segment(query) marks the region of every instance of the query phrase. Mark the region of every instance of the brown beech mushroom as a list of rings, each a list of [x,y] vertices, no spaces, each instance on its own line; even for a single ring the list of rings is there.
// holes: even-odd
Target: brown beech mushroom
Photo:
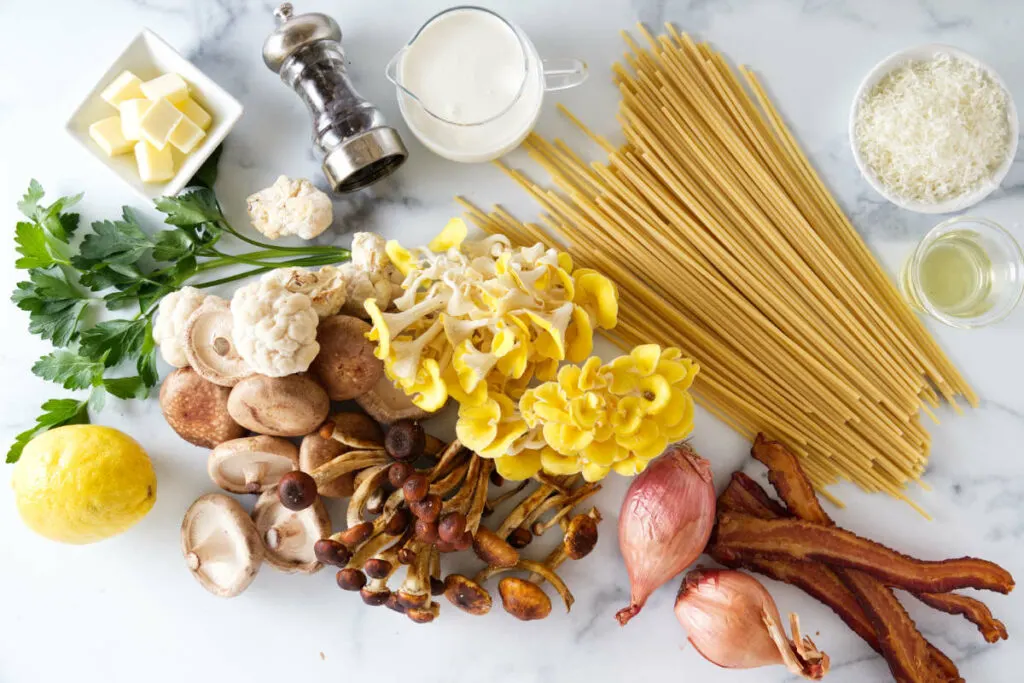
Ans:
[[[327,436],[352,449],[363,450],[385,449],[385,435],[379,423],[366,414],[357,412],[341,412],[330,416],[321,428],[321,436]]]
[[[212,448],[226,441],[244,436],[246,429],[233,419],[228,408],[230,390],[207,381],[191,368],[185,367],[174,371],[164,379],[160,392],[160,403],[163,416],[170,427],[182,438],[192,444],[206,448]]]
[[[550,602],[546,597],[542,599],[539,595],[544,593],[537,583],[545,579],[556,589],[563,601],[568,613],[575,600],[571,592],[555,571],[558,565],[564,558],[564,548],[558,547],[543,563],[522,559],[513,567],[504,568],[498,567],[489,567],[480,571],[473,580],[482,587],[490,577],[510,571],[522,571],[531,572],[537,577],[536,581],[516,578],[510,581],[507,577],[500,582],[499,589],[506,610],[523,621],[544,618],[550,611]],[[544,605],[546,601],[547,607],[545,612]]]
[[[401,462],[414,462],[424,454],[426,445],[426,433],[420,423],[412,420],[400,420],[390,425],[385,438],[385,450],[395,460]]]
[[[439,615],[439,611],[440,605],[436,602],[431,602],[427,605],[422,607],[408,608],[406,614],[414,623],[429,623],[435,620]]]
[[[208,461],[208,473],[213,482],[223,489],[235,493],[260,493],[277,485],[283,475],[299,467],[299,452],[295,445],[286,439],[267,436],[254,436],[235,439],[222,443],[211,451]]]
[[[264,557],[269,564],[284,572],[314,573],[322,567],[314,548],[315,542],[331,534],[331,524],[329,516],[321,501],[317,500],[313,505],[301,511],[289,510],[281,504],[275,490],[267,490],[260,496],[253,510],[253,519],[265,550]]]
[[[520,560],[519,552],[506,541],[489,529],[481,527],[474,536],[473,548],[477,556],[491,567],[510,568],[515,566]]]
[[[405,392],[396,386],[387,376],[382,374],[375,384],[369,390],[354,398],[359,406],[381,424],[390,424],[402,419],[421,420],[426,418],[433,414],[416,406]],[[440,446],[437,450],[444,447]]]
[[[469,614],[477,616],[487,614],[492,606],[492,599],[490,594],[480,585],[468,577],[458,574],[449,574],[444,580],[444,594],[451,604]]]
[[[310,376],[298,374],[272,378],[261,375],[254,375],[241,381],[231,390],[227,406],[231,417],[239,424],[254,432],[265,435],[290,437],[307,435],[317,430],[326,418],[330,407],[330,402],[325,391]]]
[[[332,438],[324,438],[320,433],[312,433],[303,438],[299,450],[299,469],[307,473],[343,454],[350,450],[348,446]],[[336,478],[319,488],[320,495],[331,498],[348,498],[354,490],[354,472],[350,472]]]
[[[195,501],[186,512],[181,527],[181,539],[182,551],[190,572],[205,589],[219,597],[233,597],[244,591],[252,582],[264,557],[263,547],[256,526],[238,502],[224,494],[208,494]]]
[[[563,543],[567,556],[574,560],[579,560],[588,555],[596,545],[598,538],[598,524],[601,520],[600,512],[593,508],[590,513],[581,513],[572,518],[568,524],[563,539]]]
[[[233,341],[232,334],[233,321],[230,309],[226,303],[218,300],[208,300],[189,317],[184,330],[185,343],[184,350],[190,366],[206,380],[220,386],[233,387],[254,372],[239,354]]]
[[[371,389],[384,374],[383,362],[374,356],[375,344],[365,337],[372,328],[367,322],[355,317],[343,315],[334,315],[320,320],[317,331],[317,340],[321,349],[310,367],[310,372],[317,377],[327,391],[331,400],[340,401],[357,398]]]

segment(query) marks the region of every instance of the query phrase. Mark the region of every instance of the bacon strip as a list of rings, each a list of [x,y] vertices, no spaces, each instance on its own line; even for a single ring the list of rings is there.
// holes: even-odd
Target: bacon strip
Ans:
[[[746,515],[725,512],[719,515],[716,536],[719,551],[735,557],[752,556],[773,559],[790,559],[820,562],[864,571],[891,586],[905,588],[913,592],[946,592],[962,588],[976,588],[1008,593],[1014,586],[1013,578],[1006,570],[992,562],[968,557],[937,561],[918,560],[840,528],[823,526],[802,520],[792,519],[765,520]]]
[[[791,512],[802,519],[830,526],[834,525],[833,521],[820,505],[811,483],[803,471],[796,456],[781,443],[767,440],[762,433],[757,435],[751,452],[753,457],[767,466],[769,470],[769,480]],[[1006,629],[1002,622],[994,618],[987,606],[980,601],[967,596],[944,593],[915,593],[918,599],[937,610],[956,615],[961,615],[976,625],[987,642],[994,642],[1008,637]],[[759,507],[754,516],[766,519],[769,511],[768,507],[754,505],[763,497],[774,502],[755,481],[750,480],[743,491],[751,497],[746,501],[748,509]],[[760,492],[760,496],[750,490],[750,484]]]
[[[886,652],[882,649],[874,627],[856,597],[831,568],[819,563],[748,558],[736,562],[720,555],[713,544],[708,550],[712,558],[726,566],[738,569],[744,568],[795,586],[832,609],[847,625],[871,647],[885,658]],[[748,514],[769,519],[774,517],[774,511],[760,501],[767,500],[775,503],[759,485],[742,472],[735,473],[730,483],[719,498],[718,509]],[[925,641],[932,666],[945,677],[941,680],[959,681],[959,673],[955,663],[939,650]]]
[[[937,610],[953,615],[960,615],[975,624],[987,642],[992,643],[1009,638],[1004,624],[993,616],[988,607],[980,601],[971,597],[953,593],[914,593],[915,597],[927,605]]]

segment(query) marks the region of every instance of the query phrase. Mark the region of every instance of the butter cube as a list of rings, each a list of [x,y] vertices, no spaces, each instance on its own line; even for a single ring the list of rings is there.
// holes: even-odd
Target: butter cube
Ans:
[[[113,106],[117,107],[121,102],[128,99],[145,97],[141,88],[142,82],[135,74],[128,70],[125,70],[112,81],[101,93],[101,98]]]
[[[132,147],[132,143],[124,138],[121,127],[121,122],[118,116],[112,116],[93,123],[89,128],[89,134],[93,141],[110,157],[128,152]]]
[[[140,120],[140,129],[141,135],[140,139],[148,141],[151,145],[160,150],[165,147],[170,132],[184,116],[181,112],[177,109],[166,99],[158,99],[152,103]]]
[[[135,98],[120,102],[119,108],[122,130],[125,139],[133,142],[141,140],[141,120],[151,105],[150,101],[142,98]]]
[[[145,82],[141,84],[141,90],[145,97],[154,101],[165,98],[173,104],[183,102],[189,96],[188,85],[179,74],[169,73]]]
[[[143,182],[161,182],[169,180],[174,176],[174,166],[171,148],[158,149],[144,139],[135,144],[135,155],[140,177]]]
[[[183,153],[188,154],[193,150],[206,135],[204,131],[190,119],[183,115],[182,117],[171,131],[168,137],[168,142]]]
[[[174,104],[182,113],[203,130],[207,130],[210,126],[212,121],[212,116],[193,99],[189,97],[182,102]]]

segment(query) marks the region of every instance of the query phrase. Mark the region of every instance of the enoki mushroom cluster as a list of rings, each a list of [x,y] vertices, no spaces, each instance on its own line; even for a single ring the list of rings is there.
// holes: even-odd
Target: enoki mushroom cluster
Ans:
[[[347,527],[315,542],[314,550],[318,561],[338,568],[336,577],[339,588],[358,593],[367,605],[385,605],[419,623],[434,621],[441,606],[432,598],[444,595],[454,606],[476,616],[490,611],[493,599],[485,584],[499,574],[520,573],[502,577],[497,586],[505,610],[522,621],[546,618],[553,606],[542,585],[550,582],[569,611],[574,597],[556,571],[566,560],[586,557],[597,542],[600,513],[595,509],[573,515],[574,509],[599,490],[600,484],[583,482],[581,475],[551,476],[542,474],[492,498],[490,489],[504,484],[492,461],[474,454],[457,441],[446,445],[428,436],[416,421],[399,421],[391,425],[381,447],[346,451],[307,473],[293,470],[281,478],[277,493],[284,507],[300,511],[316,504],[321,494],[341,477],[354,475],[354,490],[347,507]],[[477,575],[443,574],[442,555],[471,548],[484,564]],[[523,558],[521,552],[532,540],[557,526],[561,530],[563,540],[542,562]],[[496,509],[518,498],[518,502],[502,520],[490,528],[482,524]],[[324,439],[347,440],[337,424],[327,422],[320,431]]]

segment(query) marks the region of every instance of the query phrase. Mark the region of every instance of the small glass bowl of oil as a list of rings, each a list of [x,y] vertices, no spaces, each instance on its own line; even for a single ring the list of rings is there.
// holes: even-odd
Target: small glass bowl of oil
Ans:
[[[1003,320],[1018,304],[1024,291],[1024,254],[1016,240],[1001,226],[987,219],[965,216],[959,216],[940,223],[928,233],[904,264],[900,279],[901,289],[912,305],[950,326],[966,329],[982,327]]]

